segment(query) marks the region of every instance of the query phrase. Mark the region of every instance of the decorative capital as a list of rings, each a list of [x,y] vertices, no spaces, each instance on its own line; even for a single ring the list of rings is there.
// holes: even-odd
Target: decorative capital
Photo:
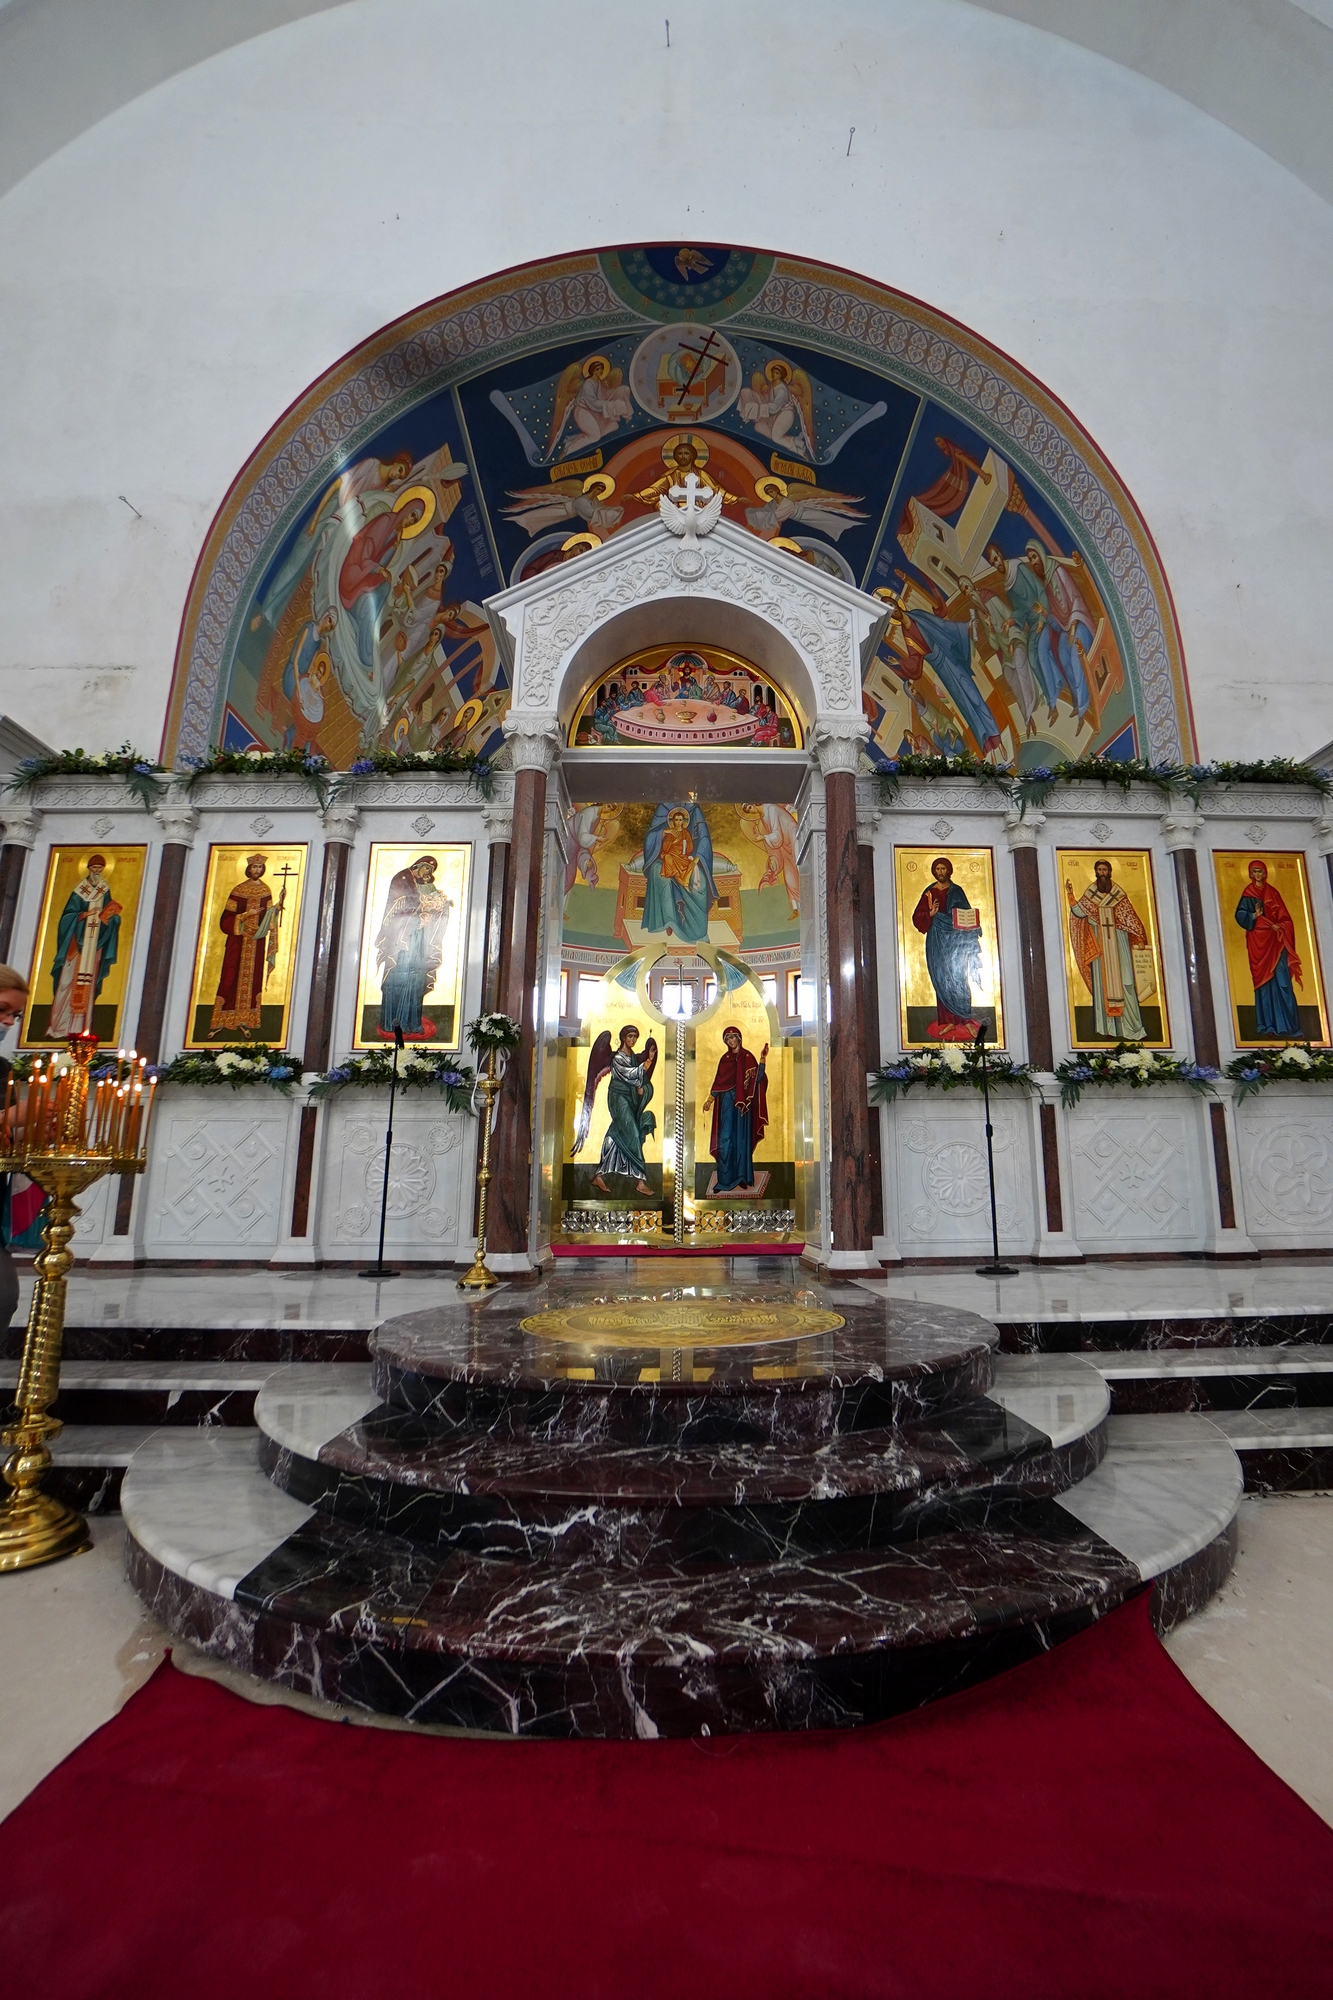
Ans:
[[[1022,815],[1016,805],[1006,809],[1005,820],[1006,837],[1011,850],[1023,848],[1035,848],[1039,843],[1040,830],[1045,825],[1046,813],[1032,807]]]
[[[190,802],[187,786],[184,782],[174,781],[169,785],[166,796],[154,810],[154,815],[163,829],[164,844],[191,847],[200,822],[200,812]]]
[[[1320,813],[1315,825],[1315,845],[1318,852],[1326,856],[1333,853],[1333,800],[1323,800]]]
[[[1194,850],[1197,835],[1204,825],[1204,816],[1202,812],[1183,802],[1162,815],[1160,822],[1164,844],[1168,853]]]
[[[870,734],[869,726],[864,717],[818,716],[808,743],[824,778],[836,773],[858,774],[861,770],[864,745]]]
[[[510,764],[513,771],[536,770],[549,775],[560,749],[559,722],[556,712],[511,709],[503,721],[502,728],[510,754]]]
[[[481,812],[481,820],[488,846],[510,843],[512,837],[513,813],[512,805],[484,805]]]
[[[3,828],[4,844],[32,849],[37,841],[42,815],[40,810],[34,807],[15,804],[6,806],[0,818],[0,824]]]
[[[335,794],[322,816],[326,844],[352,844],[360,816],[360,808],[349,801],[339,801]]]

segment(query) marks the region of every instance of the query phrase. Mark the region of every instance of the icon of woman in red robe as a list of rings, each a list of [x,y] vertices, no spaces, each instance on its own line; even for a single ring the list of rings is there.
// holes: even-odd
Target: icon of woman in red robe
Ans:
[[[733,1025],[723,1030],[725,1052],[720,1059],[711,1091],[713,1109],[710,1150],[717,1166],[715,1192],[751,1192],[755,1183],[753,1151],[762,1139],[768,1123],[765,1063],[769,1048],[766,1043],[758,1060],[744,1048],[740,1030]]]
[[[1292,984],[1303,985],[1303,967],[1296,950],[1293,918],[1278,890],[1268,884],[1266,864],[1255,858],[1248,866],[1249,883],[1238,904],[1234,920],[1245,930],[1247,951],[1255,996],[1256,1035],[1261,1038],[1287,1039],[1300,1035],[1300,1014]]]

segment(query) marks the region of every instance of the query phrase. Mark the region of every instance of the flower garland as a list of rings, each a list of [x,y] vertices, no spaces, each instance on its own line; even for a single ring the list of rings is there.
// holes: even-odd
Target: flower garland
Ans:
[[[1022,770],[983,759],[966,752],[953,757],[910,755],[888,760],[876,768],[887,804],[896,801],[901,780],[971,778],[998,789],[1024,815],[1029,806],[1040,808],[1057,784],[1083,781],[1117,785],[1126,795],[1134,782],[1149,783],[1168,795],[1186,795],[1197,808],[1205,791],[1232,784],[1259,783],[1302,786],[1314,789],[1321,797],[1333,797],[1333,773],[1289,758],[1249,761],[1222,761],[1207,765],[1190,765],[1134,759],[1079,758]]]
[[[303,1078],[303,1065],[296,1056],[264,1047],[233,1045],[214,1050],[184,1051],[155,1072],[161,1084],[210,1087],[226,1085],[235,1090],[248,1085],[263,1084],[285,1095]]]
[[[375,750],[360,754],[349,767],[347,776],[351,778],[381,774],[415,776],[427,771],[445,774],[463,774],[474,780],[481,795],[489,799],[493,786],[494,773],[490,763],[479,758],[476,752],[442,748],[429,751],[402,751]]]
[[[4,790],[26,791],[45,778],[65,776],[120,776],[137,801],[150,812],[161,802],[166,790],[166,772],[156,760],[146,757],[125,742],[118,751],[90,754],[81,748],[52,752],[22,761]]]
[[[506,1014],[495,1012],[479,1016],[467,1025],[466,1036],[469,1045],[479,1057],[486,1057],[493,1053],[506,1055],[518,1048],[522,1038],[521,1025]]]
[[[1126,1085],[1138,1089],[1148,1086],[1182,1083],[1202,1094],[1208,1094],[1221,1072],[1121,1041],[1112,1049],[1070,1056],[1055,1068],[1054,1075],[1061,1085],[1061,1101],[1068,1109],[1077,1104],[1087,1085]]]
[[[980,1054],[972,1045],[952,1043],[935,1050],[911,1053],[886,1063],[874,1072],[871,1094],[875,1104],[889,1104],[917,1084],[948,1090],[968,1085],[980,1090],[983,1080]],[[1014,1086],[1029,1090],[1035,1085],[1029,1064],[1017,1063],[1002,1053],[992,1052],[986,1056],[985,1079],[987,1086]]]
[[[1271,1083],[1283,1081],[1309,1083],[1333,1081],[1333,1050],[1313,1048],[1308,1042],[1236,1056],[1226,1067],[1224,1074],[1238,1084],[1237,1103],[1258,1092]]]
[[[474,1072],[451,1057],[423,1045],[411,1044],[399,1059],[397,1074],[399,1090],[440,1089],[450,1112],[470,1111],[475,1080]],[[322,1099],[345,1087],[388,1087],[394,1076],[393,1049],[386,1047],[348,1058],[319,1077],[310,1087],[311,1099]]]
[[[279,776],[294,775],[302,778],[314,794],[321,814],[328,809],[334,790],[333,776],[327,760],[317,752],[301,749],[271,751],[252,748],[247,751],[224,751],[214,747],[206,759],[181,757],[182,768],[188,769],[190,790],[202,778],[213,775]]]

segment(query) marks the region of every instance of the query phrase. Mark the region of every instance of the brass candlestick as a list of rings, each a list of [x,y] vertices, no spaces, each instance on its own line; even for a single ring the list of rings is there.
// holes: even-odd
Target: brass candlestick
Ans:
[[[492,1103],[502,1081],[495,1074],[496,1049],[489,1048],[486,1058],[486,1069],[477,1082],[483,1096],[483,1130],[481,1163],[478,1176],[479,1192],[477,1246],[472,1266],[458,1282],[459,1288],[482,1291],[496,1286],[500,1281],[488,1268],[485,1261],[488,1186],[491,1178],[489,1163]]]
[[[123,1051],[90,1091],[89,1062],[98,1045],[96,1035],[84,1034],[69,1037],[69,1058],[52,1056],[44,1070],[39,1058],[26,1085],[8,1081],[0,1133],[0,1169],[23,1172],[51,1197],[42,1253],[35,1260],[36,1277],[15,1401],[19,1420],[0,1432],[4,1458],[0,1471],[11,1492],[0,1510],[0,1571],[24,1569],[89,1548],[90,1532],[82,1515],[40,1491],[41,1480],[53,1462],[48,1443],[63,1427],[46,1412],[58,1395],[68,1273],[75,1260],[69,1246],[78,1209],[73,1198],[106,1174],[140,1174],[145,1167],[147,1133],[155,1083],[144,1084],[145,1061]]]

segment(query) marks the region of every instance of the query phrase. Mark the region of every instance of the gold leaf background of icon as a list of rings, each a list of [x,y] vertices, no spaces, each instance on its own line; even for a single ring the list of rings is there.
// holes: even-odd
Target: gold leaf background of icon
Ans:
[[[29,994],[21,1038],[22,1047],[64,1047],[63,1037],[53,1041],[31,1033],[34,1009],[49,1010],[55,999],[51,968],[55,958],[60,917],[72,892],[85,873],[90,854],[101,853],[108,864],[107,879],[113,900],[122,905],[116,963],[111,967],[96,1004],[98,1012],[108,1007],[115,1008],[115,1027],[102,1038],[113,1045],[124,1041],[128,1033],[122,1011],[137,924],[147,852],[146,845],[112,845],[87,840],[77,845],[50,848],[36,946],[29,972]]]
[[[1088,1011],[1093,1001],[1074,954],[1065,884],[1068,879],[1077,899],[1095,884],[1094,862],[1103,859],[1111,863],[1113,883],[1126,892],[1148,935],[1148,947],[1134,947],[1135,984],[1140,1004],[1160,1008],[1161,1034],[1144,1038],[1144,1048],[1168,1048],[1172,1044],[1163,970],[1152,858],[1148,850],[1122,850],[1103,848],[1056,848],[1058,911],[1065,973],[1071,1049],[1104,1048],[1110,1045],[1104,1037],[1079,1037],[1076,1010]]]
[[[363,1037],[362,1025],[367,1007],[378,1010],[382,1000],[375,941],[381,928],[389,886],[394,875],[422,856],[433,855],[437,861],[436,882],[451,904],[443,941],[444,951],[435,981],[424,997],[424,1004],[431,1009],[453,1006],[453,1034],[448,1040],[438,1037],[428,1045],[441,1051],[459,1047],[463,1026],[462,990],[472,850],[470,843],[439,843],[420,839],[414,843],[373,843],[370,850],[358,967],[358,979],[352,1047],[359,1048],[384,1046],[378,1036]]]
[[[932,883],[931,864],[940,856],[953,863],[953,879],[965,892],[971,905],[980,912],[982,984],[972,992],[976,1005],[995,1009],[995,1046],[1005,1047],[1005,1036],[994,880],[993,850],[988,847],[964,848],[938,842],[932,846],[895,847],[900,1029],[903,1049],[939,1046],[930,1036],[908,1037],[908,1008],[936,1010],[936,996],[925,959],[926,935],[916,930],[911,918],[924,890]]]
[[[1266,852],[1251,848],[1238,850],[1214,850],[1213,860],[1220,910],[1232,1031],[1238,1047],[1262,1047],[1288,1038],[1270,1038],[1268,1042],[1241,1035],[1238,1009],[1254,1007],[1254,990],[1244,930],[1235,920],[1235,910],[1249,882],[1249,863],[1256,860],[1266,865],[1268,883],[1279,891],[1292,918],[1295,946],[1305,976],[1303,985],[1293,986],[1298,1007],[1318,1007],[1320,1032],[1309,1039],[1328,1043],[1329,1025],[1318,945],[1313,923],[1305,855],[1298,851]]]
[[[211,1009],[216,996],[227,940],[219,923],[231,891],[246,878],[246,862],[252,854],[263,854],[266,862],[265,883],[269,886],[275,909],[283,887],[280,871],[286,866],[296,872],[287,881],[287,892],[273,971],[264,984],[260,1006],[282,1009],[281,1033],[253,1038],[275,1048],[285,1048],[291,1032],[291,1001],[308,850],[306,844],[274,845],[253,839],[244,845],[210,845],[184,1044],[185,1048],[200,1048],[243,1039],[238,1035],[197,1038],[194,1031],[198,1008]]]

